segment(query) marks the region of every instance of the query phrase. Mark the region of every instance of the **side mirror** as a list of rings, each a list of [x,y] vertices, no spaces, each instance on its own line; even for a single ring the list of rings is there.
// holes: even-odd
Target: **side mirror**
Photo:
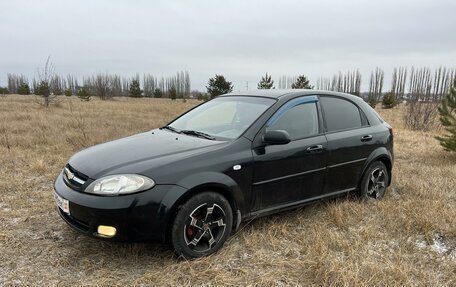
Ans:
[[[272,145],[279,145],[288,144],[291,140],[290,136],[287,131],[283,130],[270,130],[265,133],[263,137],[263,143],[269,144]]]

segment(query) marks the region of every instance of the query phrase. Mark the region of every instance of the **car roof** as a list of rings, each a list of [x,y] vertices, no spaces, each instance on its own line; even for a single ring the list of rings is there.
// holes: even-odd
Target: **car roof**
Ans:
[[[260,89],[256,90],[252,90],[232,92],[219,97],[234,96],[245,96],[264,97],[278,99],[284,96],[287,96],[287,98],[293,98],[294,96],[315,95],[332,95],[346,98],[352,100],[358,101],[361,98],[353,95],[339,92],[329,91],[323,90],[301,89]]]

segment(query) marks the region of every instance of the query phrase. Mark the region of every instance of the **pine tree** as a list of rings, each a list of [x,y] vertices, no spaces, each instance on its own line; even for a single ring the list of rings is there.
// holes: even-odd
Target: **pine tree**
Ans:
[[[232,92],[233,88],[233,86],[231,82],[227,81],[226,80],[223,75],[215,75],[215,77],[214,78],[210,78],[208,82],[208,86],[206,86],[209,95],[213,98],[220,95]]]
[[[258,84],[257,88],[260,89],[274,89],[273,84],[274,86],[274,81],[272,79],[271,75],[268,76],[267,72],[266,74],[261,80]]]
[[[173,85],[172,85],[168,92],[169,96],[171,100],[176,100],[177,96],[177,90],[175,86]]]
[[[157,88],[157,89],[154,90],[153,95],[155,98],[162,98],[162,97],[163,94],[161,90]]]
[[[0,87],[0,94],[3,95],[9,94],[9,91],[7,87]]]
[[[90,98],[91,96],[88,88],[84,87],[83,87],[78,91],[77,95],[80,99],[82,101],[90,101]]]
[[[313,86],[310,85],[308,80],[305,75],[300,75],[296,80],[296,82],[292,84],[292,89],[313,89]]]
[[[29,95],[30,93],[30,88],[28,84],[24,83],[22,83],[17,89],[18,94],[23,95]]]
[[[390,92],[389,92],[385,94],[384,95],[382,99],[382,105],[384,109],[387,109],[395,107],[398,103],[398,102],[394,93]],[[374,105],[373,107],[375,107]]]
[[[452,87],[449,93],[445,97],[442,102],[439,108],[440,117],[440,121],[445,128],[445,130],[449,132],[449,134],[441,137],[436,137],[440,142],[444,149],[448,151],[456,151],[456,79],[455,77]]]
[[[45,81],[41,81],[35,91],[35,95],[39,95],[43,97],[49,97],[50,93],[50,88],[47,82]]]
[[[142,92],[140,86],[140,84],[138,80],[134,79],[133,81],[132,79],[129,89],[129,96],[132,97],[142,97]]]

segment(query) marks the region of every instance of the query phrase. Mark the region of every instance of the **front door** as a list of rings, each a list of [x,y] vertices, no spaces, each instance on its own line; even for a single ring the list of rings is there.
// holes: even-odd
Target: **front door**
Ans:
[[[285,104],[272,116],[259,136],[270,130],[286,130],[290,136],[291,142],[284,145],[272,145],[260,146],[253,149],[254,160],[253,189],[255,199],[254,210],[264,210],[284,207],[317,196],[321,194],[325,176],[327,141],[320,128],[320,119],[317,104],[318,98],[313,96],[306,96],[291,100]]]

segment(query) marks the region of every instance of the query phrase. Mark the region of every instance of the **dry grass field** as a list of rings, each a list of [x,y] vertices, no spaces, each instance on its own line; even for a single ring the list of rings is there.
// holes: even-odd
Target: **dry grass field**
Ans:
[[[143,99],[117,99],[106,101],[81,102],[75,98],[61,98],[59,106],[46,109],[36,104],[32,96],[9,96],[0,99],[0,286],[170,286],[191,285],[218,286],[222,285],[249,286],[456,286],[456,154],[443,151],[434,137],[439,131],[427,133],[410,131],[404,128],[402,121],[403,107],[378,111],[394,128],[396,161],[394,167],[393,183],[382,201],[361,202],[352,196],[310,205],[300,209],[254,220],[230,238],[224,248],[210,257],[191,261],[178,260],[166,246],[155,243],[130,244],[101,242],[84,236],[74,231],[61,220],[55,210],[53,196],[53,181],[70,156],[84,147],[151,129],[162,125],[198,102]]]

